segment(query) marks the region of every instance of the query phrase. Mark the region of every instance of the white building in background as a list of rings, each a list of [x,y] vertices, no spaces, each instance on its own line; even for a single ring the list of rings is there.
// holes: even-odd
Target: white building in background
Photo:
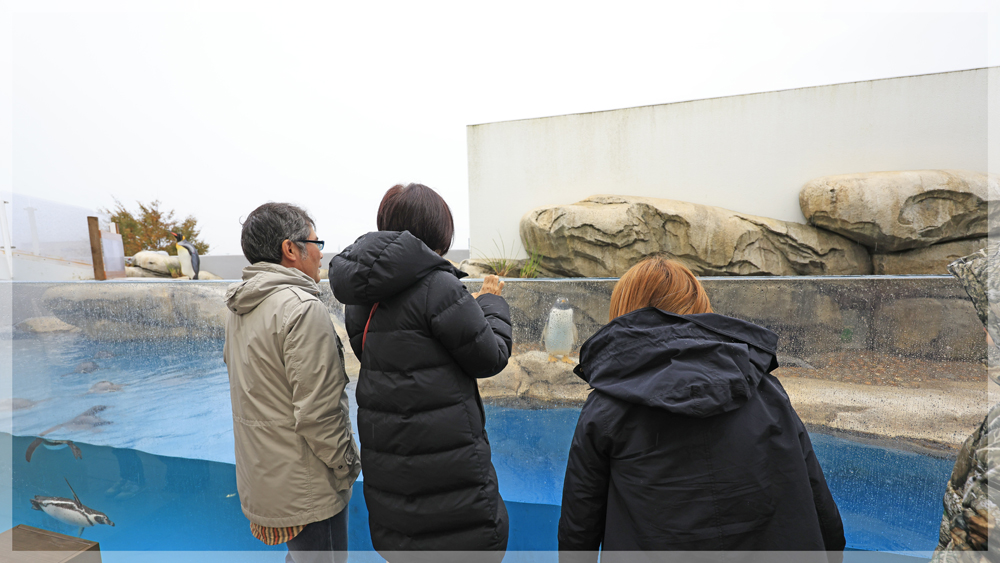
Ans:
[[[818,176],[891,170],[948,169],[999,172],[1000,153],[1000,67],[841,84],[606,111],[468,126],[468,140],[471,247],[474,258],[492,252],[496,245],[515,246],[523,258],[518,229],[522,215],[539,206],[574,203],[594,194],[630,195],[684,200],[787,221],[805,222],[797,198],[803,183]]]
[[[108,216],[95,211],[16,193],[2,195],[3,208],[0,218],[0,279],[22,281],[58,281],[95,279],[87,219],[88,216],[98,216],[105,230],[108,225]]]

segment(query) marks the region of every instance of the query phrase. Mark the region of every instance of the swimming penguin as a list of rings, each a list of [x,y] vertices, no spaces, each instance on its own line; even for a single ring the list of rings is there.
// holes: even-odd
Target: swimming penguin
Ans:
[[[42,511],[54,518],[62,522],[80,527],[78,535],[82,535],[84,528],[100,524],[108,525],[114,527],[115,525],[106,514],[92,509],[83,505],[66,478],[67,484],[73,494],[73,500],[57,497],[46,497],[37,495],[30,501],[33,509]]]
[[[99,365],[95,362],[91,361],[86,361],[77,365],[73,372],[70,372],[62,375],[63,377],[76,374],[88,374],[99,369]]]
[[[37,435],[41,437],[60,429],[64,428],[71,431],[88,430],[95,430],[95,427],[112,424],[112,422],[101,418],[96,415],[109,407],[105,405],[98,405],[91,408],[70,420],[52,427]]]
[[[115,384],[109,381],[103,380],[105,381],[100,381],[91,386],[87,393],[87,394],[104,393],[121,391],[124,386]]]
[[[546,324],[543,330],[543,342],[546,351],[549,355],[549,362],[557,361],[556,356],[561,356],[563,362],[574,364],[573,360],[569,357],[578,337],[578,332],[573,320],[573,310],[566,298],[560,296],[556,301],[555,306],[550,310]]]
[[[194,245],[187,241],[185,235],[173,232],[170,233],[177,239],[176,247],[177,249],[177,255],[180,262],[182,274],[191,279],[197,280],[200,269],[200,259],[197,250]]]
[[[40,403],[50,400],[51,399],[45,399],[37,401],[23,398],[11,398],[0,402],[0,412],[4,412],[21,410],[25,410],[31,408]]]
[[[28,447],[25,453],[26,461],[30,463],[33,453],[40,445],[50,450],[59,450],[68,447],[76,459],[82,459],[82,451],[70,440],[50,440],[39,437],[34,440]]]
[[[96,427],[111,424],[112,422],[101,418],[96,414],[108,408],[106,405],[97,405],[68,421],[50,428],[42,432],[38,436],[28,447],[25,456],[29,463],[33,454],[39,445],[43,445],[48,449],[54,450],[69,447],[77,459],[82,459],[82,453],[76,445],[70,440],[50,440],[43,437],[57,430],[64,428],[71,431],[88,430],[95,431]]]

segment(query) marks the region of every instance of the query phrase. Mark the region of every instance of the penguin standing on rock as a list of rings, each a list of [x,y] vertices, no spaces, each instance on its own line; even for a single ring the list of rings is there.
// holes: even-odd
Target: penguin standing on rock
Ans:
[[[562,361],[569,363],[576,363],[569,357],[578,337],[578,332],[573,319],[573,310],[568,301],[565,297],[559,297],[556,301],[555,306],[550,310],[547,322],[543,330],[543,341],[545,349],[549,356],[549,362],[557,361],[556,356],[561,356]]]
[[[200,259],[197,250],[194,245],[187,241],[185,236],[182,234],[171,232],[177,241],[176,245],[178,258],[180,262],[182,274],[193,280],[197,280],[200,269]]]

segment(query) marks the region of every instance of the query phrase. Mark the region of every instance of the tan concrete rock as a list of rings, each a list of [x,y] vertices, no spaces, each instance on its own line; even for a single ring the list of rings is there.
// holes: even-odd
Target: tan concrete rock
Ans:
[[[590,387],[572,371],[576,364],[560,361],[550,362],[546,353],[539,351],[529,351],[512,357],[503,371],[492,378],[479,380],[480,391],[484,399],[525,399],[535,401],[581,404],[589,395]]]
[[[133,258],[133,262],[136,267],[156,273],[162,274],[168,277],[173,276],[179,276],[181,272],[181,268],[179,260],[176,256],[171,256],[165,255],[159,252],[149,251],[139,251]]]
[[[988,182],[997,182],[980,173],[955,170],[919,170],[915,171],[877,172],[820,177],[810,181],[801,189],[799,198],[802,212],[810,224],[838,233],[862,244],[874,251],[892,252],[925,247],[944,241],[987,236]]]
[[[157,272],[136,266],[126,266],[126,277],[131,278],[156,278],[167,279],[171,278],[170,274]]]
[[[542,401],[553,402],[566,402],[581,403],[585,401],[590,391],[589,385],[572,372],[577,362],[569,363],[560,360],[550,363],[548,354],[540,351],[530,351],[519,356],[519,364],[525,375],[524,380],[519,391],[521,397]]]
[[[458,265],[458,269],[468,274],[470,278],[482,278],[492,273],[485,260],[483,259],[474,259],[470,258],[461,261]]]
[[[521,396],[521,388],[527,377],[520,365],[518,357],[514,356],[510,358],[505,369],[495,376],[477,380],[481,395],[485,400],[508,399],[515,399]]]
[[[896,439],[933,442],[957,449],[982,420],[987,394],[986,386],[980,383],[940,382],[924,384],[919,388],[886,387],[837,382],[815,379],[783,376],[779,378],[793,406],[803,422],[841,430]]]
[[[630,267],[649,254],[662,252],[683,263],[698,275],[797,275],[868,274],[871,270],[870,258],[863,247],[841,236],[806,225],[744,214],[720,208],[664,199],[597,195],[571,205],[543,207],[528,212],[521,220],[520,230],[523,247],[537,250],[542,256],[540,270],[543,275],[594,277],[619,277]]]
[[[935,244],[928,247],[895,253],[872,253],[873,274],[878,275],[937,274],[943,275],[948,273],[947,267],[951,262],[987,247],[988,237],[982,237]]]
[[[35,317],[27,319],[15,325],[16,329],[24,332],[36,334],[65,333],[73,333],[80,332],[80,328],[69,324],[56,317],[49,316],[47,317]]]

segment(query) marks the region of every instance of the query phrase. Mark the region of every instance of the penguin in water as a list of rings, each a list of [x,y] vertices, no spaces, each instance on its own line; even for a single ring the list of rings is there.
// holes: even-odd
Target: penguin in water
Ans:
[[[69,447],[76,459],[82,459],[82,451],[70,440],[51,440],[43,437],[62,428],[72,431],[79,431],[86,430],[97,431],[97,427],[111,424],[113,422],[100,418],[97,414],[109,408],[105,405],[97,405],[68,421],[50,428],[39,434],[37,438],[29,445],[25,453],[26,461],[30,463],[34,452],[40,445],[50,450],[57,450]]]
[[[563,362],[574,364],[573,360],[569,357],[578,337],[578,332],[573,319],[573,310],[568,301],[565,297],[559,297],[556,301],[555,306],[550,310],[547,322],[543,329],[543,341],[545,349],[549,356],[549,362],[557,361],[556,356],[561,356]]]
[[[76,374],[88,374],[93,372],[97,370],[100,366],[96,362],[90,361],[86,361],[77,365],[73,372],[62,374],[62,377],[64,377]]]
[[[197,280],[200,269],[200,259],[197,250],[194,245],[187,241],[185,235],[173,232],[170,233],[176,238],[177,255],[181,265],[182,274],[193,280]]]
[[[50,440],[39,437],[34,440],[28,447],[25,453],[26,462],[30,463],[33,454],[39,446],[43,446],[47,449],[52,450],[57,450],[69,447],[75,459],[82,459],[82,451],[70,440]]]
[[[41,511],[62,522],[79,527],[79,534],[81,537],[85,527],[91,527],[97,524],[102,524],[114,527],[115,525],[106,514],[92,509],[83,505],[66,478],[67,484],[73,494],[73,500],[57,497],[46,497],[37,495],[30,501],[33,509]]]

